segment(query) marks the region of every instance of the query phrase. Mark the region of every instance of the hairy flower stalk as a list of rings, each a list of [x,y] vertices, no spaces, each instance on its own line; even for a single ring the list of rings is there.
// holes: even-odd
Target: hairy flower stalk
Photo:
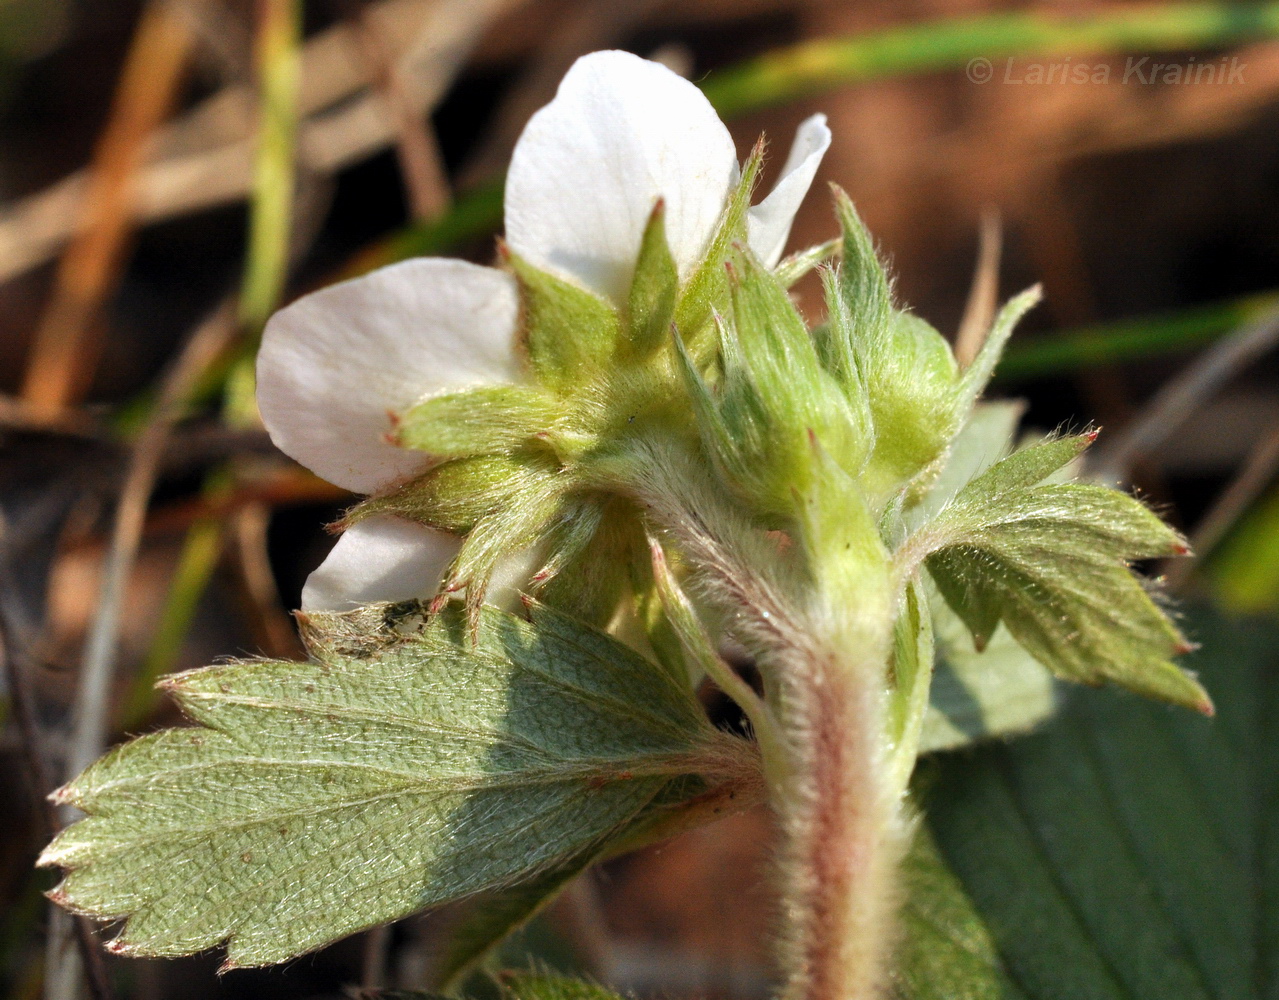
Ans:
[[[695,569],[700,595],[732,616],[734,634],[753,653],[769,688],[768,708],[777,734],[761,741],[772,803],[784,838],[777,856],[782,886],[781,959],[788,978],[784,996],[798,1000],[875,998],[885,975],[898,903],[894,873],[911,832],[905,786],[886,739],[888,696],[885,684],[890,663],[894,618],[888,557],[872,521],[854,515],[862,500],[855,495],[827,510],[812,505],[794,526],[802,546],[808,550],[808,573],[789,573],[771,546],[711,490],[700,489],[688,456],[658,441],[643,448],[634,494],[650,518],[670,535]]]
[[[796,658],[778,660],[777,668],[796,678],[787,691],[784,726],[800,778],[776,804],[786,841],[782,847],[780,869],[784,879],[784,966],[790,975],[785,995],[796,1000],[827,1000],[838,997],[854,1000],[878,996],[892,940],[897,902],[894,873],[908,838],[901,791],[890,786],[882,738],[885,699],[880,676],[886,661],[883,628],[843,628],[827,638],[787,652]]]

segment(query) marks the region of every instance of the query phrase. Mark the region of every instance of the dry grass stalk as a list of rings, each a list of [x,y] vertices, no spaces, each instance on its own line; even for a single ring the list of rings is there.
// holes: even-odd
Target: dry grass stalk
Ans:
[[[138,170],[134,208],[139,222],[154,221],[238,201],[250,191],[254,148],[253,91],[244,85],[231,85],[205,101],[157,134],[154,145],[158,157]],[[313,38],[304,48],[300,108],[306,119],[301,131],[300,152],[303,167],[329,174],[383,149],[396,140],[396,130],[381,96],[370,89],[374,81],[349,25],[340,25]],[[408,105],[416,116],[425,116],[446,91],[487,26],[502,13],[525,0],[388,0],[371,8],[366,16],[381,43],[393,54]],[[89,190],[83,170],[0,211],[0,282],[49,260],[71,236]]]
[[[185,22],[173,14],[167,4],[157,0],[144,8],[118,85],[109,120],[97,148],[84,188],[83,213],[74,222],[76,232],[57,270],[53,296],[40,322],[30,356],[21,395],[36,416],[52,416],[74,403],[87,387],[98,353],[89,336],[101,310],[116,285],[134,222],[135,177],[145,158],[147,141],[172,107],[194,39]]]

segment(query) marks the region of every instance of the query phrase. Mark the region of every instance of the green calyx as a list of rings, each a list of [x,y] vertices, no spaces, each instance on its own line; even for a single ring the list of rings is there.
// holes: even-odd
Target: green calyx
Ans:
[[[704,256],[681,281],[667,241],[664,203],[655,203],[638,250],[632,286],[623,302],[607,300],[504,249],[501,257],[519,282],[529,379],[524,384],[484,386],[429,398],[399,415],[394,440],[439,460],[420,478],[356,507],[348,520],[389,512],[465,537],[444,591],[465,591],[474,615],[502,562],[518,555],[528,563],[527,591],[592,623],[607,624],[630,595],[651,609],[643,488],[653,472],[645,456],[677,450],[688,476],[700,477],[751,530],[781,532],[785,562],[816,587],[826,616],[852,605],[898,621],[896,663],[923,662],[912,635],[928,626],[927,602],[916,591],[923,573],[970,631],[979,653],[1002,624],[1033,657],[1061,677],[1093,683],[1105,679],[1200,708],[1208,705],[1202,690],[1167,659],[1186,643],[1126,567],[1134,559],[1179,552],[1181,543],[1135,500],[1095,486],[1043,485],[1042,480],[1076,457],[1092,438],[1059,438],[984,470],[953,454],[1017,321],[1039,298],[1035,288],[1016,297],[998,314],[972,363],[962,367],[940,332],[895,304],[890,280],[848,195],[833,190],[840,240],[795,255],[770,272],[747,247],[745,217],[761,156],[757,148]],[[898,744],[918,742],[930,673],[918,665],[889,675]],[[812,330],[788,295],[789,283],[816,266],[825,292],[826,321]],[[631,611],[658,657],[670,643],[669,622]],[[992,424],[1001,451],[1016,422],[1012,412]]]
[[[374,514],[394,514],[467,537],[445,584],[445,591],[465,590],[476,608],[502,559],[530,549],[537,550],[530,590],[595,622],[607,622],[631,577],[639,526],[633,508],[608,492],[630,440],[656,432],[689,438],[693,425],[670,331],[680,321],[703,341],[718,297],[728,294],[722,263],[745,234],[745,215],[761,157],[757,150],[725,212],[703,262],[681,283],[666,237],[664,202],[656,202],[645,229],[629,295],[618,304],[532,265],[503,245],[500,258],[519,282],[522,304],[521,340],[528,360],[526,384],[482,386],[427,398],[396,417],[392,440],[400,446],[428,453],[436,461],[425,474],[389,493],[370,498],[347,515],[347,524]],[[797,273],[812,263],[791,261],[788,266]]]

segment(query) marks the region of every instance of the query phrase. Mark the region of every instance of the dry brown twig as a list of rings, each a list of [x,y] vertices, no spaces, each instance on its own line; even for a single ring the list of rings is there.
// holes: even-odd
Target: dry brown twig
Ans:
[[[233,551],[239,588],[258,646],[269,656],[280,659],[297,659],[304,654],[291,620],[281,601],[269,559],[267,542],[271,508],[262,502],[252,502],[241,505],[235,512],[232,521]]]
[[[235,305],[228,300],[197,328],[165,376],[154,414],[134,444],[116,512],[94,619],[87,638],[74,711],[74,726],[65,770],[69,781],[99,756],[106,733],[107,712],[124,591],[124,587],[138,551],[153,488],[172,426],[181,416],[193,385],[230,343],[237,331]]]
[[[999,274],[1002,251],[1002,223],[997,209],[987,208],[982,213],[979,231],[979,250],[969,294],[955,340],[955,353],[961,367],[967,367],[976,356],[987,336],[996,312],[999,288]]]
[[[159,131],[153,144],[157,157],[141,168],[136,179],[135,209],[138,222],[152,221],[241,200],[250,190],[254,147],[253,95],[250,87],[232,84]],[[299,141],[301,165],[320,174],[330,174],[395,142],[396,129],[381,95],[372,90],[372,75],[350,25],[340,25],[313,38],[303,49],[303,80],[298,102],[304,119]],[[524,0],[386,0],[370,8],[365,17],[378,39],[393,56],[407,105],[416,116],[424,116],[442,97],[489,23]],[[71,235],[88,190],[83,170],[40,192],[0,210],[0,282],[44,262],[59,250]]]
[[[1232,526],[1279,472],[1279,428],[1274,428],[1258,441],[1245,460],[1238,474],[1219,495],[1197,526],[1191,537],[1191,546],[1196,556],[1194,560],[1182,559],[1168,560],[1164,573],[1168,587],[1176,588],[1185,584],[1205,557],[1217,547]]]
[[[448,179],[433,128],[408,97],[402,75],[385,43],[373,26],[365,8],[361,6],[351,10],[348,17],[371,75],[374,86],[385,103],[387,116],[395,128],[397,158],[408,198],[411,217],[418,220],[431,220],[447,210],[452,200]]]
[[[205,52],[216,60],[222,75],[226,80],[242,82],[251,77],[251,45],[249,35],[243,22],[230,11],[223,0],[165,0],[175,15],[183,19],[198,39]]]
[[[75,221],[75,234],[57,270],[52,298],[39,324],[30,355],[21,395],[34,414],[47,417],[66,409],[87,387],[99,353],[90,336],[101,309],[116,285],[134,224],[135,177],[144,160],[148,140],[173,105],[194,36],[163,0],[154,0],[143,9],[119,82],[108,123],[99,141],[86,181],[81,213]]]
[[[1279,313],[1272,312],[1213,345],[1176,377],[1166,383],[1145,407],[1139,417],[1106,447],[1100,449],[1093,463],[1092,474],[1102,481],[1121,483],[1126,481],[1133,464],[1150,455],[1167,440],[1215,393],[1232,377],[1279,343]]]

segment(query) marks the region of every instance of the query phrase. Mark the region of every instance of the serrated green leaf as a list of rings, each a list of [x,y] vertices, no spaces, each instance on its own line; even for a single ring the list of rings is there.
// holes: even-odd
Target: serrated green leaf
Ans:
[[[925,573],[922,583],[930,613],[936,657],[919,746],[920,754],[957,747],[973,741],[1027,731],[1052,714],[1056,705],[1055,683],[1048,671],[1016,643],[1007,630],[996,630],[985,650],[977,651],[968,628],[941,596],[931,578]],[[1006,455],[1024,406],[1013,400],[978,404],[949,449],[944,463],[926,494],[903,514],[903,528],[914,529],[931,521],[966,485]]]
[[[1190,619],[1204,646],[1191,660],[1217,696],[1219,716],[1211,721],[1148,704],[1114,691],[1076,691],[1060,715],[1032,737],[966,754],[941,757],[929,775],[925,806],[935,841],[989,930],[1002,967],[1019,989],[992,994],[1033,1000],[1264,1000],[1279,996],[1279,864],[1279,730],[1274,709],[1279,702],[1279,634],[1271,622],[1231,620],[1203,611]],[[940,1000],[960,995],[923,984],[909,1000]]]
[[[531,622],[484,608],[473,645],[463,616],[452,609],[422,625],[420,606],[369,607],[351,615],[311,615],[307,629],[317,659],[309,663],[239,662],[176,676],[168,688],[199,727],[159,732],[117,748],[62,791],[61,798],[89,813],[47,847],[41,863],[69,869],[54,897],[75,910],[127,922],[110,947],[125,954],[186,955],[226,942],[230,966],[280,962],[355,931],[451,899],[518,882],[563,866],[624,830],[671,781],[753,755],[710,726],[688,689],[616,641],[546,608],[534,605]]]
[[[560,416],[561,408],[555,399],[539,389],[530,386],[492,385],[430,398],[415,405],[399,417],[395,432],[395,442],[403,447],[427,452],[433,456],[446,459],[513,452],[540,433],[549,432]]]
[[[1084,436],[1053,440],[1018,451],[969,483],[935,518],[902,545],[905,550],[927,549],[927,566],[948,604],[968,624],[979,649],[990,639],[998,622],[1003,622],[1021,646],[1060,677],[1089,684],[1115,682],[1145,694],[1211,712],[1211,701],[1198,683],[1169,660],[1187,649],[1188,643],[1127,567],[1131,561],[1186,552],[1181,537],[1138,501],[1115,490],[1084,484],[1034,485],[1076,454]]]
[[[945,461],[928,489],[904,515],[904,525],[912,530],[933,519],[971,481],[1007,455],[1015,439],[1018,425],[1025,408],[1021,401],[999,401],[978,403],[948,449]]]
[[[604,369],[616,352],[621,334],[621,322],[615,307],[605,299],[581,287],[535,267],[508,250],[505,255],[520,284],[529,359],[543,385],[556,390],[580,387],[585,376]]]
[[[628,302],[628,326],[630,347],[633,354],[641,358],[650,354],[667,341],[679,291],[678,271],[667,242],[665,227],[665,202],[659,199],[654,208],[644,232]]]
[[[974,487],[972,493],[961,498],[957,493],[957,501],[970,503],[974,500],[999,501],[1015,491],[1041,484],[1079,457],[1095,441],[1096,435],[1091,433],[1047,438],[1014,452],[993,465],[979,477],[973,480]],[[1137,518],[1143,522],[1151,518],[1159,524],[1158,541],[1140,544],[1162,544],[1170,531],[1152,516]]]
[[[747,767],[736,777],[710,787],[699,777],[668,782],[628,827],[592,854],[584,854],[568,864],[524,883],[476,898],[474,907],[452,932],[432,970],[435,986],[451,991],[465,975],[506,938],[548,905],[571,880],[591,865],[661,841],[753,807],[764,800],[764,784],[759,767]]]

